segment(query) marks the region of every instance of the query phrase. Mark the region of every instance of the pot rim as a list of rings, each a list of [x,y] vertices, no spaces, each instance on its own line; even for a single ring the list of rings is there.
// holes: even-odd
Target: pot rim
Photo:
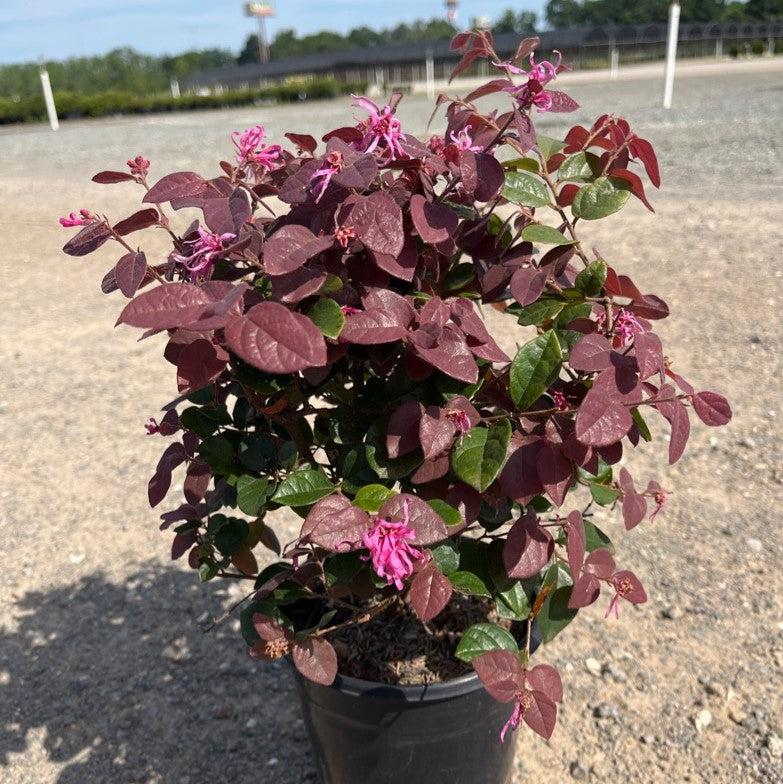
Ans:
[[[471,672],[453,679],[425,684],[394,684],[371,681],[351,676],[343,675],[338,672],[333,684],[329,687],[338,691],[356,696],[366,696],[382,698],[400,699],[410,702],[424,702],[452,698],[482,688],[479,678],[475,672]]]

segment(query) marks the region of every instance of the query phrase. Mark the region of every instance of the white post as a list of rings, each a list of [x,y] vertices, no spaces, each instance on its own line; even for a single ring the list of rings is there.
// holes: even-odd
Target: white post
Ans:
[[[180,88],[178,80],[175,78],[170,81],[171,94],[173,98],[178,99],[180,98]]]
[[[723,43],[722,38],[717,38],[715,44],[715,58],[719,60],[723,58]]]
[[[45,67],[41,67],[40,76],[43,90],[44,98],[51,129],[55,131],[59,129],[59,122],[48,72]]]
[[[766,54],[771,57],[774,56],[775,50],[775,41],[774,37],[770,35],[768,38],[767,46],[767,50]]]
[[[678,0],[673,0],[670,6],[669,13],[669,22],[667,48],[667,53],[665,67],[665,76],[663,102],[663,107],[667,109],[671,108],[674,80],[677,48],[680,11],[680,6]]]
[[[616,80],[619,78],[619,50],[617,46],[613,44],[610,53],[610,80]]]
[[[426,93],[428,98],[430,99],[434,98],[435,91],[434,86],[434,62],[432,50],[427,50],[426,55],[425,67],[426,77]]]

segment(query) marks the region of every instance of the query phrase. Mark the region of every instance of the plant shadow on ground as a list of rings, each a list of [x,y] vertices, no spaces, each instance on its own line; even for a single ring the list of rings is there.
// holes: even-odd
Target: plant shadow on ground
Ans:
[[[30,592],[18,598],[13,607],[17,630],[0,630],[0,780],[11,755],[24,754],[31,746],[30,731],[42,731],[46,758],[58,768],[57,784],[147,784],[151,782],[198,784],[209,781],[259,780],[289,784],[316,781],[293,682],[283,662],[260,664],[248,658],[242,638],[229,621],[204,635],[193,619],[207,608],[218,615],[222,607],[219,594],[208,595],[192,574],[161,568],[140,570],[119,586],[100,573],[86,576],[70,586]]]

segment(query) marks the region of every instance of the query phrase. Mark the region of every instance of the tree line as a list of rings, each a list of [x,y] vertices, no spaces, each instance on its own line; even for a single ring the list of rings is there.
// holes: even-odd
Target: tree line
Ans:
[[[75,58],[47,64],[51,79],[56,91],[90,95],[114,91],[143,94],[167,92],[171,79],[181,79],[197,71],[258,61],[257,36],[250,35],[238,56],[227,49],[212,49],[186,52],[176,56],[154,56],[142,54],[130,48],[117,49],[101,56]],[[270,47],[270,57],[277,59],[356,48],[361,48],[449,39],[457,29],[442,17],[400,24],[386,29],[376,30],[366,26],[357,27],[345,34],[323,31],[299,37],[294,29],[282,29],[275,35]],[[545,12],[547,26],[553,28],[616,23],[627,24],[666,21],[670,0],[549,0]],[[718,21],[783,20],[783,0],[682,0],[682,21]],[[33,63],[0,66],[0,95],[15,100],[40,94],[38,66]],[[508,8],[491,25],[496,33],[530,34],[540,28],[535,12]]]

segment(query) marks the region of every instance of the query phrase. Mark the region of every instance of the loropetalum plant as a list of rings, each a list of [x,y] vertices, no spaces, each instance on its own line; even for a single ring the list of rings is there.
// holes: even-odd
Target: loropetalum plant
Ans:
[[[592,504],[620,509],[627,530],[660,513],[668,493],[655,480],[639,486],[620,462],[624,449],[652,439],[652,431],[668,426],[668,462],[678,461],[688,440],[691,410],[709,427],[728,423],[732,412],[723,396],[691,387],[673,368],[652,325],[669,314],[664,300],[639,288],[580,237],[582,224],[618,212],[633,195],[651,209],[640,174],[659,187],[659,172],[653,147],[618,116],[602,115],[589,129],[576,124],[561,142],[536,132],[530,111],[569,112],[578,104],[550,86],[563,66],[533,58],[538,39],[524,39],[512,61],[500,62],[488,32],[459,33],[451,45],[463,53],[455,75],[482,57],[496,66],[499,75],[463,99],[438,97],[448,119],[445,133],[423,141],[407,132],[395,113],[399,95],[383,107],[357,97],[358,123],[330,131],[320,144],[307,133],[286,133],[290,147],[267,143],[262,125],[234,135],[235,162],[220,162],[222,174],[209,180],[193,172],[171,173],[149,186],[149,162],[140,156],[128,162],[130,172],[100,172],[98,183],[133,181],[142,187],[144,208],[116,224],[85,209],[60,221],[83,228],[63,249],[79,257],[113,241],[125,252],[103,279],[103,290],[130,298],[117,321],[166,338],[164,357],[175,366],[179,395],[146,430],[170,440],[148,485],[151,506],[162,503],[178,466],[185,465],[184,502],[162,515],[162,529],[173,528],[172,558],[185,557],[202,580],[235,579],[253,583],[240,615],[251,656],[268,661],[288,654],[304,677],[331,685],[339,667],[330,635],[348,625],[365,623],[394,604],[410,609],[425,624],[444,609],[456,592],[485,600],[492,621],[469,627],[456,648],[456,657],[472,664],[490,694],[513,707],[503,735],[523,721],[545,738],[553,731],[562,690],[559,673],[547,664],[529,665],[532,623],[546,645],[584,608],[608,593],[607,616],[648,598],[637,576],[617,565],[610,538],[590,520]],[[488,305],[530,329],[529,338],[512,359],[498,346],[479,313]],[[174,247],[168,258],[154,263],[125,238],[147,227],[168,233]],[[280,547],[270,513],[288,506],[305,519],[295,540]],[[163,206],[200,209],[200,218],[178,234]],[[506,93],[508,109],[483,113],[472,102],[491,93]],[[280,558],[259,572],[253,550],[261,544]]]

